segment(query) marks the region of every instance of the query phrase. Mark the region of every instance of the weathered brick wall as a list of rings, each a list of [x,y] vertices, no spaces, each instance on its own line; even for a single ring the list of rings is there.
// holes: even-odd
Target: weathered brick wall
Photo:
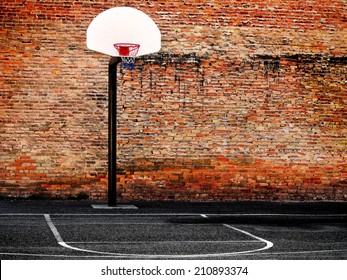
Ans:
[[[138,59],[135,71],[120,70],[118,77],[118,147],[118,192],[121,199],[257,200],[347,200],[347,3],[343,0],[291,1],[287,0],[183,1],[164,0],[156,1],[11,1],[1,2],[1,34],[0,163],[0,195],[5,196],[17,196],[44,195],[56,197],[80,196],[85,194],[92,198],[105,198],[107,186],[107,71],[109,57],[86,50],[85,31],[92,19],[103,10],[116,6],[132,6],[149,14],[162,30],[162,51],[158,54]]]

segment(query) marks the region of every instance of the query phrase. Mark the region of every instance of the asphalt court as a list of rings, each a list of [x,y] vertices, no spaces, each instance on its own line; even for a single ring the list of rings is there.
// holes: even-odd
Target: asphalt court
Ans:
[[[249,213],[232,211],[218,207],[216,211],[211,211],[211,204],[206,204],[202,207],[182,207],[178,212],[170,211],[165,205],[160,209],[145,207],[136,210],[116,211],[102,211],[90,210],[87,204],[83,206],[76,202],[69,205],[61,211],[51,207],[30,208],[28,212],[10,211],[13,207],[3,207],[0,203],[0,259],[7,259],[245,259],[347,259],[347,216],[344,212],[344,204],[341,211],[309,212],[282,213],[258,210]],[[60,206],[65,204],[60,202]]]

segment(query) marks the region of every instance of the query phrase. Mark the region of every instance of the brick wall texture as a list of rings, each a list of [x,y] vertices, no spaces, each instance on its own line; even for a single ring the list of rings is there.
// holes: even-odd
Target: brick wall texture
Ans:
[[[103,199],[107,198],[108,68],[110,57],[87,50],[85,40],[87,27],[94,17],[108,8],[119,6],[130,6],[141,10],[152,17],[162,31],[162,49],[160,53],[138,59],[134,72],[119,67],[117,105],[117,191],[120,200],[281,200],[347,200],[347,2],[343,0],[208,0],[155,0],[151,1],[59,0],[7,0],[0,3],[1,42],[0,55],[1,64],[0,133],[0,197],[29,197],[42,196],[59,198],[86,197]]]

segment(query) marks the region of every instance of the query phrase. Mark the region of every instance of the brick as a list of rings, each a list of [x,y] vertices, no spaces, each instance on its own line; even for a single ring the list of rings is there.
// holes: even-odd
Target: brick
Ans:
[[[317,199],[346,200],[347,163],[346,76],[346,37],[347,23],[342,13],[346,8],[344,1],[331,0],[328,6],[322,1],[271,1],[241,0],[230,5],[227,0],[212,4],[205,1],[153,1],[149,4],[139,0],[134,0],[131,4],[153,17],[162,31],[162,48],[161,53],[138,58],[134,72],[119,69],[117,104],[117,168],[124,170],[118,174],[119,196],[125,199],[240,200],[312,200]],[[92,198],[103,199],[107,196],[107,65],[110,58],[85,49],[85,31],[92,18],[109,7],[108,1],[88,2],[68,1],[40,1],[25,3],[10,1],[2,5],[0,34],[2,38],[1,66],[0,129],[1,134],[0,155],[1,193],[18,196],[28,196],[35,186],[45,185],[45,194],[64,197],[84,191]]]

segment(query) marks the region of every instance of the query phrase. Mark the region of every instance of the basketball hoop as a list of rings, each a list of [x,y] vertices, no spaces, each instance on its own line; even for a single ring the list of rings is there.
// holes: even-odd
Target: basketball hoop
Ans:
[[[125,43],[115,43],[114,46],[118,52],[118,53],[122,60],[124,69],[131,70],[133,70],[135,67],[135,59],[137,54],[140,47],[140,45],[139,44]]]

